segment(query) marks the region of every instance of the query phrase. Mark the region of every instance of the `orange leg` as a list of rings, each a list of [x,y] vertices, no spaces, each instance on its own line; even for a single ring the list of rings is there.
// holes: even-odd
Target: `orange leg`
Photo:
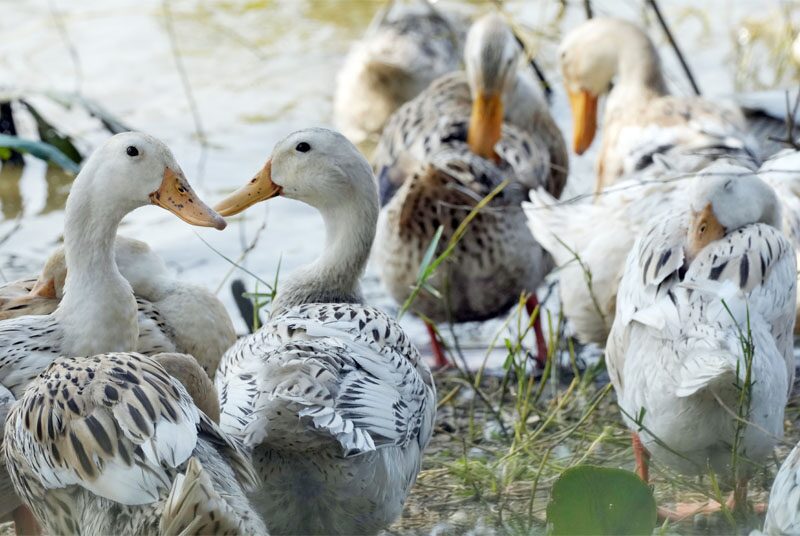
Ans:
[[[15,526],[15,532],[18,536],[25,535],[40,536],[42,532],[33,514],[26,506],[23,505],[16,508],[12,513]]]
[[[539,304],[539,302],[534,292],[526,301],[526,309],[529,315],[533,315],[536,311],[536,317],[533,326],[537,347],[536,361],[543,371],[547,361],[548,352],[541,324],[541,308],[537,311]]]
[[[645,483],[649,483],[649,461],[650,455],[642,444],[638,433],[632,431],[631,435],[632,443],[635,459],[635,472]]]
[[[431,341],[431,345],[435,360],[435,367],[440,369],[449,366],[449,360],[447,359],[439,341],[436,331],[431,323],[425,322],[426,327]]]

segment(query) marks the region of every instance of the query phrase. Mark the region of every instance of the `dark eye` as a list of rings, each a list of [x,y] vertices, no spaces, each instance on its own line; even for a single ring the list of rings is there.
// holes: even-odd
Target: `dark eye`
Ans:
[[[135,146],[128,146],[126,150],[128,156],[134,157],[139,155],[139,151],[138,150]]]
[[[310,145],[306,142],[300,142],[296,147],[296,151],[301,152],[307,152],[311,149]]]

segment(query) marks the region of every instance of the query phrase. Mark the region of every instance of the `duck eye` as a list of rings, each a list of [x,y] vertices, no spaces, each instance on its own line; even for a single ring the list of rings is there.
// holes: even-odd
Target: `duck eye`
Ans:
[[[707,225],[706,223],[701,223],[698,229],[699,233],[702,234],[706,231]]]
[[[306,142],[300,142],[296,147],[296,151],[306,153],[304,152],[308,152],[311,148],[310,145]]]
[[[139,155],[139,151],[138,150],[135,146],[128,146],[126,150],[128,156],[134,157]]]

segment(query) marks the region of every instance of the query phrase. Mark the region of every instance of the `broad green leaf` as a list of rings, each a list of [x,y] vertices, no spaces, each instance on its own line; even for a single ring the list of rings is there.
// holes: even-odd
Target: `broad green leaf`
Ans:
[[[553,487],[550,502],[547,508],[547,519],[550,535],[651,535],[656,525],[657,519],[656,504],[651,490],[636,474],[625,470],[587,465],[579,465],[563,472]]]
[[[12,152],[9,148],[4,147],[0,147],[0,161],[6,161],[11,158]]]
[[[4,134],[0,134],[0,147],[15,150],[19,152],[31,154],[33,156],[58,166],[69,172],[78,173],[79,166],[55,147],[44,142],[22,138],[15,136]]]

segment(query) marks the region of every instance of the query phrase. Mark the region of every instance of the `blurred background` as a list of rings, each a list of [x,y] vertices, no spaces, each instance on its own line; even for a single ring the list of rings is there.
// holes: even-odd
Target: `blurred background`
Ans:
[[[83,156],[109,134],[99,119],[88,113],[83,98],[102,107],[93,113],[160,137],[172,147],[188,178],[210,204],[249,179],[268,157],[275,142],[295,129],[318,125],[331,126],[336,74],[351,44],[362,35],[376,11],[387,4],[384,0],[186,0],[156,1],[126,0],[0,0],[0,103],[8,101],[19,136],[38,139],[51,127],[69,138]],[[724,96],[761,89],[795,87],[800,79],[800,67],[792,54],[792,44],[800,27],[800,2],[752,0],[660,0],[660,5],[705,97]],[[315,210],[296,202],[282,199],[252,208],[222,232],[194,229],[152,206],[129,215],[119,232],[148,242],[180,277],[216,290],[233,312],[230,263],[211,247],[271,282],[280,262],[283,275],[314,257],[321,249],[325,231]],[[26,154],[24,167],[3,165],[0,175],[0,283],[36,272],[62,235],[64,204],[73,176]],[[554,90],[552,107],[566,138],[570,139],[570,116],[554,54],[562,33],[586,18],[585,0],[441,1],[436,4],[476,14],[499,7],[514,20]],[[656,40],[673,92],[688,95],[692,89],[645,0],[590,0],[595,15],[617,15],[641,23]],[[589,191],[595,158],[594,150],[574,159],[567,196]],[[396,305],[384,294],[373,271],[369,269],[364,287],[370,302],[396,311]],[[459,327],[477,345],[496,330],[503,320]],[[418,342],[428,344],[420,322],[407,315],[402,321]],[[238,271],[250,290],[255,280]],[[241,332],[246,330],[238,315],[233,315]]]

